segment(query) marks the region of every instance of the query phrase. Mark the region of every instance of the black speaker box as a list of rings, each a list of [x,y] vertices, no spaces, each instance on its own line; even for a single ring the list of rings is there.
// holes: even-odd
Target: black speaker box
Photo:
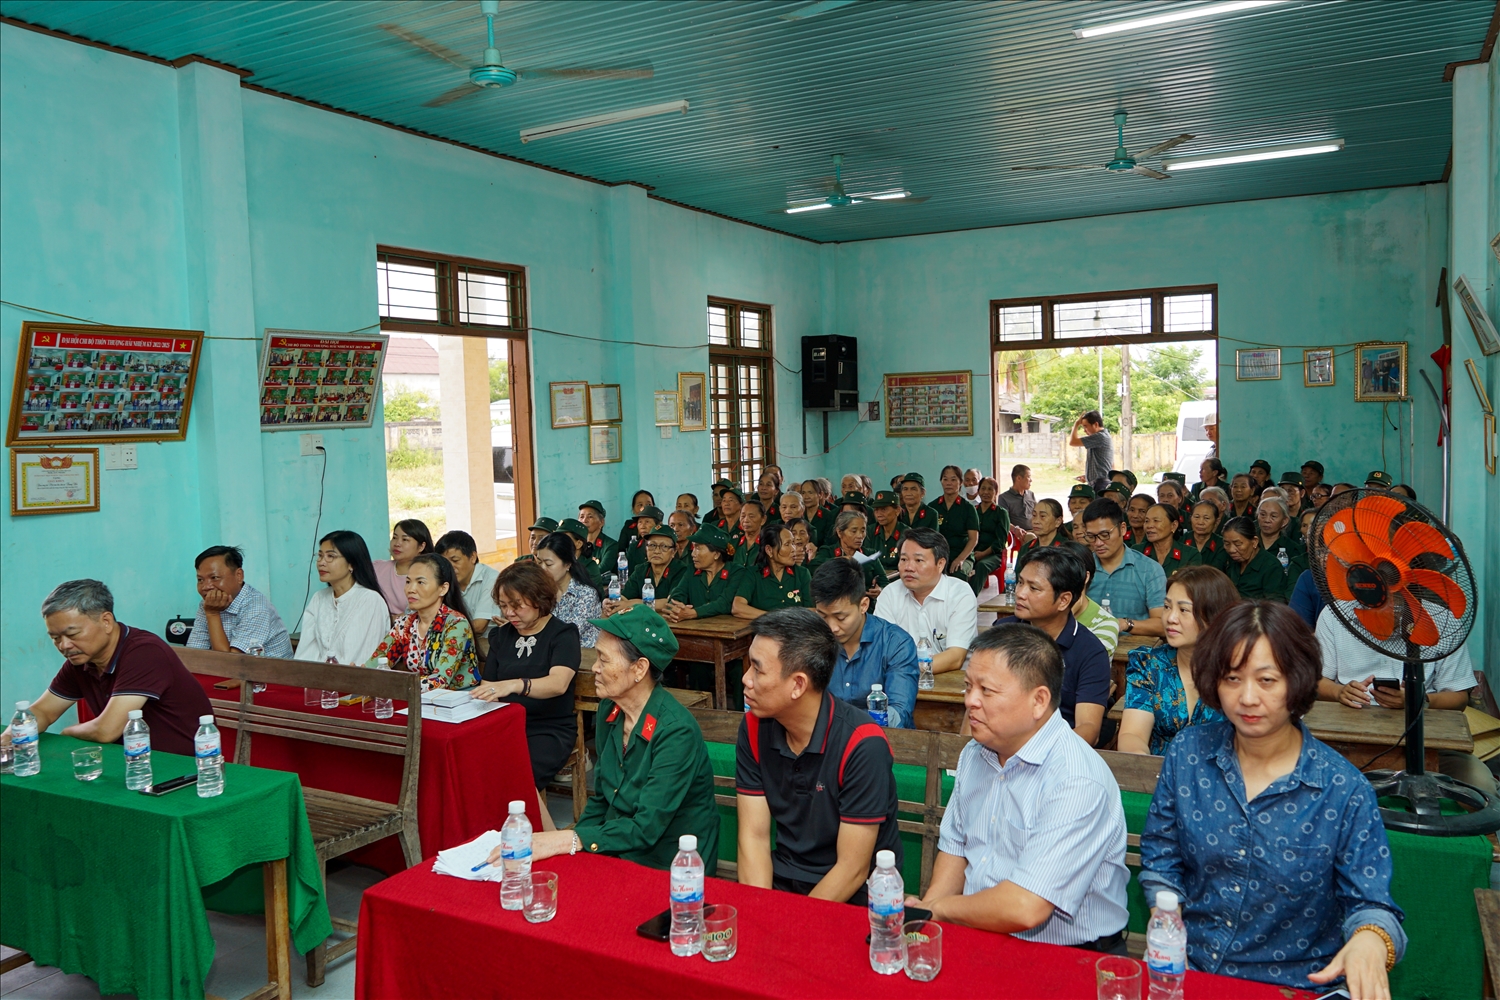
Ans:
[[[855,411],[858,407],[857,339],[853,337],[833,335],[802,337],[802,366],[803,408],[810,410]]]

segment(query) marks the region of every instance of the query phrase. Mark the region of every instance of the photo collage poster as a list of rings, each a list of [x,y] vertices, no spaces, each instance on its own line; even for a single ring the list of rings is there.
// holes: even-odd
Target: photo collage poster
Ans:
[[[965,436],[973,434],[971,371],[892,374],[885,375],[886,436]]]
[[[343,427],[369,427],[372,421],[388,339],[384,336],[352,339],[333,334],[268,330],[263,353],[259,408],[262,431],[286,430],[316,424],[336,424]]]

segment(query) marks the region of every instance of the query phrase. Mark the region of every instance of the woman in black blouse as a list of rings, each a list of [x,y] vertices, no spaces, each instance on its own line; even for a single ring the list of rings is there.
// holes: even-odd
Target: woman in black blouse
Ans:
[[[487,701],[506,700],[525,708],[527,741],[544,830],[554,829],[543,791],[567,760],[577,738],[574,704],[575,677],[580,665],[580,638],[577,626],[552,616],[558,589],[549,574],[534,562],[516,562],[499,573],[492,594],[506,621],[497,631],[492,628],[488,655],[482,671],[482,682],[473,691],[473,697]]]

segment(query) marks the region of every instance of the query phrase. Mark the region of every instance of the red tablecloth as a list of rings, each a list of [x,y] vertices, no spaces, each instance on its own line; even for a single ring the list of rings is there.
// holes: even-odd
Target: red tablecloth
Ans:
[[[418,784],[418,820],[423,857],[472,839],[504,823],[509,800],[522,799],[533,827],[540,830],[540,818],[525,735],[525,712],[519,705],[509,705],[458,725],[423,719]],[[252,737],[252,763],[256,766],[299,773],[304,785],[384,801],[397,801],[403,760],[397,756],[257,734]],[[369,865],[391,874],[407,867],[395,836],[348,855],[346,859]],[[256,704],[274,708],[304,710],[303,689],[274,685],[255,695]],[[196,675],[211,699],[238,700],[238,690],[217,689],[213,685],[223,678]],[[373,714],[362,714],[359,706],[342,706],[329,714],[375,721]],[[234,732],[224,731],[224,756],[234,760]],[[406,716],[397,714],[389,722],[405,726]]]
[[[668,907],[668,874],[609,857],[582,855],[550,858],[535,867],[559,873],[558,915],[547,924],[529,925],[519,912],[500,910],[497,884],[435,875],[429,861],[365,890],[361,907],[355,993],[358,999],[509,996],[560,998],[631,997],[859,997],[970,998],[981,997],[1092,999],[1096,994],[1094,952],[1032,943],[953,925],[943,927],[943,970],[931,984],[916,983],[902,974],[881,977],[870,969],[865,941],[869,922],[864,909],[708,878],[705,899],[738,907],[738,955],[726,964],[673,956],[666,944],[638,937],[634,927]],[[1270,985],[1189,972],[1185,990],[1186,1000],[1286,1000],[1287,994]]]

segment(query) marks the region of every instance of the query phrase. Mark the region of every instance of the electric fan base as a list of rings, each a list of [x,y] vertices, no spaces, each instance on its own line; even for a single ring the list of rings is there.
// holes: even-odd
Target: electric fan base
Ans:
[[[1382,818],[1387,829],[1430,836],[1458,836],[1481,835],[1500,831],[1500,798],[1441,774],[1415,774],[1405,771],[1378,770],[1365,773],[1378,797],[1404,800],[1408,808],[1381,807]],[[1453,801],[1466,811],[1449,815],[1442,814],[1441,804],[1444,799]]]

